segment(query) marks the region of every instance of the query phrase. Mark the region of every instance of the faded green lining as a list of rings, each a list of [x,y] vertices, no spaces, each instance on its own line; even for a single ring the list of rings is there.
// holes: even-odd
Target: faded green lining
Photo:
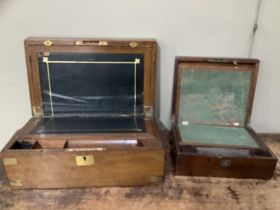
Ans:
[[[183,70],[182,77],[180,94],[179,121],[186,121],[197,124],[239,125],[244,125],[250,84],[251,72],[248,71],[232,70],[200,69],[193,69],[187,68]]]
[[[204,144],[215,144],[232,145],[237,146],[254,147],[258,148],[259,146],[246,130],[245,128],[228,127],[220,126],[198,125],[194,125],[188,124],[190,125],[179,125],[179,127],[183,142],[187,143],[190,142]]]

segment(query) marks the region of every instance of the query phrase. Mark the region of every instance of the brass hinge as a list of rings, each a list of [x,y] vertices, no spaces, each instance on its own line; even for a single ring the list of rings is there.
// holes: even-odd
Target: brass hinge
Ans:
[[[153,106],[144,106],[144,111],[145,117],[153,117],[154,115],[154,113]]]

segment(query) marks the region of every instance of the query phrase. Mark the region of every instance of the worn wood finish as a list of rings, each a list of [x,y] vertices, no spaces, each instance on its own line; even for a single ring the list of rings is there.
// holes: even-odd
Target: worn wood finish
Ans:
[[[164,160],[164,152],[161,150],[147,150],[143,151],[134,149],[125,150],[89,151],[66,152],[56,151],[24,152],[6,152],[2,157],[12,157],[17,159],[17,165],[6,166],[5,169],[9,180],[20,180],[22,185],[23,186],[11,186],[12,189],[65,188],[94,187],[115,186],[124,186],[143,185],[159,183],[162,179]],[[87,156],[90,155],[94,157],[94,164],[91,166],[76,166],[76,156]]]
[[[144,68],[144,108],[154,107],[155,99],[155,83],[156,51],[157,45],[155,41],[151,39],[143,40],[112,40],[81,38],[32,38],[25,39],[26,62],[28,71],[28,75],[30,91],[30,95],[33,114],[43,116],[43,109],[41,88],[39,72],[38,55],[47,55],[53,52],[61,52],[100,53],[115,53],[119,54],[130,53],[143,53],[145,61]],[[45,41],[50,41],[52,46],[45,46]]]
[[[177,57],[175,63],[175,68],[173,98],[172,117],[173,121],[172,126],[171,143],[173,150],[172,155],[175,166],[174,170],[176,175],[203,176],[223,177],[242,178],[247,178],[268,179],[272,177],[277,162],[277,158],[249,125],[250,121],[256,84],[259,65],[259,60],[255,59],[225,58],[214,58],[192,57]],[[181,78],[184,67],[209,67],[214,68],[220,66],[225,70],[231,71],[233,65],[241,65],[237,70],[244,71],[251,71],[252,73],[249,90],[248,102],[246,108],[245,125],[244,127],[259,146],[259,148],[242,147],[231,145],[219,145],[200,143],[201,144],[183,142],[178,126],[179,120],[179,106],[180,100]],[[197,147],[206,148],[242,149],[244,151],[248,151],[250,155],[246,157],[230,157],[212,154],[204,155],[197,153]]]
[[[179,109],[180,95],[181,81],[181,77],[184,66],[208,67],[223,66],[223,69],[231,71],[233,65],[240,65],[239,70],[244,71],[251,71],[252,73],[251,81],[246,112],[245,125],[249,124],[251,115],[256,83],[257,79],[259,64],[259,60],[255,59],[231,58],[225,58],[203,57],[176,57],[175,63],[175,67],[173,97],[173,105],[172,112],[174,123],[178,124]]]
[[[7,210],[18,210],[33,209],[44,210],[48,209],[59,210],[63,209],[76,210],[88,209],[103,210],[138,210],[142,209],[149,210],[155,210],[160,209],[169,210],[205,210],[227,209],[262,210],[276,210],[280,209],[280,201],[279,197],[280,189],[280,164],[278,163],[276,171],[271,180],[237,179],[206,177],[180,176],[173,176],[172,167],[169,157],[166,162],[166,176],[165,181],[162,185],[158,185],[139,187],[128,187],[122,188],[118,187],[102,188],[70,189],[48,190],[30,190],[12,191],[9,187],[7,180],[4,175],[0,164],[0,209]],[[280,156],[280,143],[279,139],[266,138],[265,142],[279,158]],[[168,146],[168,140],[166,140],[166,146]]]
[[[271,158],[259,157],[251,157],[247,158],[241,157],[223,157],[215,156],[195,155],[189,154],[182,152],[176,152],[176,163],[175,174],[178,175],[201,176],[225,177],[234,178],[247,178],[266,179],[270,179],[273,175],[274,169],[276,165],[277,161],[276,160],[272,161]],[[222,161],[230,161],[232,166],[222,166]]]
[[[161,183],[163,179],[165,154],[161,141],[159,141],[165,131],[160,122],[150,119],[145,121],[148,132],[146,133],[107,134],[65,135],[48,135],[42,136],[29,134],[30,130],[36,125],[37,119],[33,119],[27,123],[24,127],[12,137],[1,153],[1,158],[15,158],[17,161],[17,165],[6,165],[5,169],[7,176],[10,181],[17,180],[21,181],[22,186],[15,186],[11,185],[11,189],[29,189],[70,188],[85,187],[126,186],[156,184]],[[78,148],[65,148],[65,143],[73,141],[83,143],[117,140],[126,140],[135,139],[141,142],[141,146],[131,147],[120,146],[116,148],[111,148],[107,146],[101,146],[105,150],[97,151],[95,149],[89,150],[84,145],[81,150]],[[23,139],[34,142],[37,141],[42,148],[36,149],[24,149],[20,150],[10,149],[13,144],[19,139]],[[76,156],[89,156],[93,156],[95,163],[91,166],[76,166]],[[64,177],[67,173],[67,178]]]
[[[160,139],[164,130],[160,124],[154,117],[153,109],[155,104],[155,82],[156,42],[153,40],[118,40],[86,39],[76,38],[69,39],[45,38],[29,38],[25,40],[26,57],[32,109],[33,117],[25,124],[23,128],[16,132],[1,152],[1,159],[6,163],[4,167],[12,189],[38,189],[71,188],[115,186],[136,186],[162,183],[164,172],[165,153]],[[121,54],[128,53],[140,53],[144,54],[144,111],[145,115],[144,120],[146,131],[142,133],[125,133],[65,134],[31,134],[31,132],[38,124],[44,116],[39,70],[38,56],[47,55],[52,52],[62,52],[113,53]],[[12,147],[20,140],[24,140],[32,144],[32,148],[28,149],[16,149]],[[114,144],[117,140],[137,142],[132,145],[122,143]],[[84,163],[84,161],[89,160],[88,165],[79,165]],[[76,158],[80,158],[82,163],[78,163]],[[9,158],[12,159],[12,164],[8,163]]]
[[[177,145],[174,140],[172,142],[174,166],[174,170],[176,175],[201,176],[225,177],[234,178],[247,178],[266,179],[270,179],[273,175],[274,170],[277,162],[277,158],[270,150],[266,150],[265,147],[260,150],[252,151],[252,156],[248,157],[225,157],[217,155],[201,155],[195,151],[196,147],[197,146],[193,146],[194,151],[185,151],[183,146],[177,143]],[[230,166],[224,166],[223,161],[230,162]],[[272,155],[270,156],[261,156],[265,152]],[[177,135],[173,134],[175,140]],[[220,148],[230,148],[228,147],[224,147],[220,146]]]

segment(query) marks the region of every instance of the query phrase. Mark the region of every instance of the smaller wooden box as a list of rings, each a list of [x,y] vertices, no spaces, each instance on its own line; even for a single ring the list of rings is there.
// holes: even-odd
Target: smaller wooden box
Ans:
[[[155,89],[155,68],[157,43],[153,40],[106,40],[75,38],[71,39],[51,38],[30,38],[25,40],[26,58],[32,110],[33,115],[23,128],[16,132],[1,152],[4,166],[11,188],[16,189],[96,187],[115,186],[137,186],[161,183],[164,175],[164,150],[160,140],[160,129],[154,115]]]
[[[257,135],[250,126],[250,119],[257,78],[259,64],[258,60],[252,59],[218,58],[184,57],[177,57],[175,65],[174,94],[172,114],[172,144],[176,175],[207,176],[241,178],[252,178],[269,179],[273,174],[277,161],[276,157]]]

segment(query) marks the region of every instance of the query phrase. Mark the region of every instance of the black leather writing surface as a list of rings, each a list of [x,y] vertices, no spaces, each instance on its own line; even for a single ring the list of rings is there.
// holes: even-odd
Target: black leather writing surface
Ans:
[[[53,117],[49,118],[43,118],[39,123],[31,132],[31,134],[73,134],[94,133],[130,133],[145,132],[145,126],[143,117],[136,117],[138,118],[132,117]]]
[[[45,116],[76,115],[106,115],[110,116],[117,115],[138,115],[143,113],[144,59],[144,54],[100,54],[78,53],[55,53],[45,57],[39,57],[39,65],[44,114]]]

